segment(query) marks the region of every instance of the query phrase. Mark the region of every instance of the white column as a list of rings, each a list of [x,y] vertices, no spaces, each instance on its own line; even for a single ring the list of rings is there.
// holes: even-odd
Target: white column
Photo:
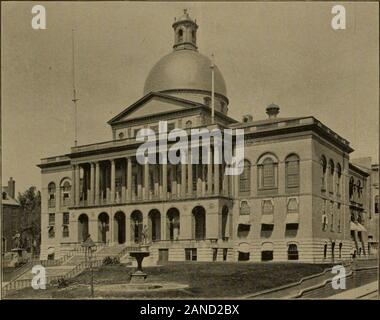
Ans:
[[[131,202],[132,198],[132,158],[127,158],[127,201],[130,202]]]
[[[140,164],[136,163],[137,181],[137,198],[140,199],[142,198],[142,172],[143,168]]]
[[[111,161],[111,197],[110,202],[113,203],[114,203],[115,199],[115,160],[113,159],[109,161]]]
[[[177,194],[177,165],[171,165],[171,176],[170,174],[171,180],[170,178],[171,186],[171,193],[174,198]]]
[[[192,195],[193,191],[193,179],[192,164],[191,153],[191,149],[189,150],[188,159],[187,169],[188,171],[188,181],[187,179],[188,187],[188,195]]]
[[[95,172],[94,167],[95,167],[94,163],[90,163],[90,188],[89,201],[88,201],[90,205],[93,205],[94,203],[94,192],[95,187],[94,185],[95,181],[94,176]]]
[[[167,164],[162,164],[162,199],[167,199]]]
[[[100,194],[99,195],[100,179],[100,166],[99,162],[96,162],[95,165],[95,192],[94,196],[95,200],[95,204],[97,205],[99,204],[99,200]]]
[[[207,174],[207,192],[210,196],[212,193],[212,189],[213,191],[212,185],[213,187],[212,174],[212,162],[213,164],[212,157],[212,150],[210,146],[208,154]]]
[[[147,159],[146,158],[146,163],[144,165],[144,194],[143,196],[145,200],[148,199],[149,199],[149,164]]]
[[[80,169],[79,165],[75,165],[74,167],[75,183],[75,205],[78,206],[79,206],[80,196]]]

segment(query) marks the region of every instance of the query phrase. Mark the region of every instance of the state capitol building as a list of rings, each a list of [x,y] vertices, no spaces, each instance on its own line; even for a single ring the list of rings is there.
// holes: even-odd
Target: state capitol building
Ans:
[[[74,146],[68,154],[41,159],[42,188],[41,259],[58,259],[81,244],[88,235],[100,246],[135,247],[145,238],[149,245],[151,263],[159,264],[168,261],[284,261],[293,260],[314,263],[348,260],[354,252],[363,256],[372,254],[367,230],[372,201],[370,193],[370,173],[361,167],[350,162],[350,154],[353,150],[349,142],[312,116],[284,118],[280,116],[280,107],[274,104],[267,106],[265,119],[254,121],[250,115],[245,115],[239,121],[228,116],[230,106],[224,78],[220,69],[214,65],[214,122],[212,117],[211,60],[197,51],[197,23],[186,12],[173,23],[174,43],[172,52],[160,59],[152,68],[145,81],[142,97],[108,121],[113,138],[95,144]],[[157,132],[159,121],[168,121],[168,131],[178,127],[188,131],[195,128],[243,129],[245,144],[243,173],[236,176],[224,175],[226,164],[139,164],[136,160],[136,151],[141,142],[136,141],[136,133],[143,128],[149,128]]]

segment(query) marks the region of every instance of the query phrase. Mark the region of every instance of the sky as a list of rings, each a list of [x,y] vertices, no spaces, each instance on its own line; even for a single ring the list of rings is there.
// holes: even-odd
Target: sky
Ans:
[[[74,110],[72,100],[72,31],[75,27],[76,85],[78,93],[78,145],[112,140],[111,130],[106,122],[141,97],[145,80],[151,68],[164,55],[171,52],[174,38],[172,26],[175,17],[179,17],[186,7],[192,18],[196,18],[199,26],[197,37],[199,51],[209,57],[214,52],[215,60],[225,79],[229,101],[229,115],[239,120],[245,114],[251,114],[255,120],[265,118],[265,107],[272,102],[280,105],[280,116],[287,117],[312,115],[349,141],[354,150],[350,158],[370,156],[378,163],[379,119],[378,3],[342,3],[346,10],[346,30],[333,30],[331,24],[333,3],[277,3],[227,3],[199,3],[87,2],[71,3],[67,2],[37,3],[46,6],[47,30],[35,30],[31,28],[32,8],[37,2],[2,2],[1,73],[2,182],[6,184],[11,175],[16,181],[16,191],[20,192],[33,185],[41,188],[41,172],[37,165],[41,158],[69,153],[74,143]]]

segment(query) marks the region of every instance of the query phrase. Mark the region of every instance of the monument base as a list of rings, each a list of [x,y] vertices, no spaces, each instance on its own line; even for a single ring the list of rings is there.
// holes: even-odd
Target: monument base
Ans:
[[[130,284],[131,283],[144,283],[147,277],[147,274],[141,271],[136,271],[135,273],[131,274]]]

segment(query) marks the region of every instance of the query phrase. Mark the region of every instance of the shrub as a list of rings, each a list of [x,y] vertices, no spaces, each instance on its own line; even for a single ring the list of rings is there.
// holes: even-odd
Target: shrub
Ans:
[[[112,257],[108,256],[103,259],[103,265],[118,265],[120,264],[120,260],[119,257]]]
[[[53,285],[59,288],[64,288],[69,286],[69,280],[63,277],[61,278],[57,279],[59,280],[52,281],[52,285]]]

